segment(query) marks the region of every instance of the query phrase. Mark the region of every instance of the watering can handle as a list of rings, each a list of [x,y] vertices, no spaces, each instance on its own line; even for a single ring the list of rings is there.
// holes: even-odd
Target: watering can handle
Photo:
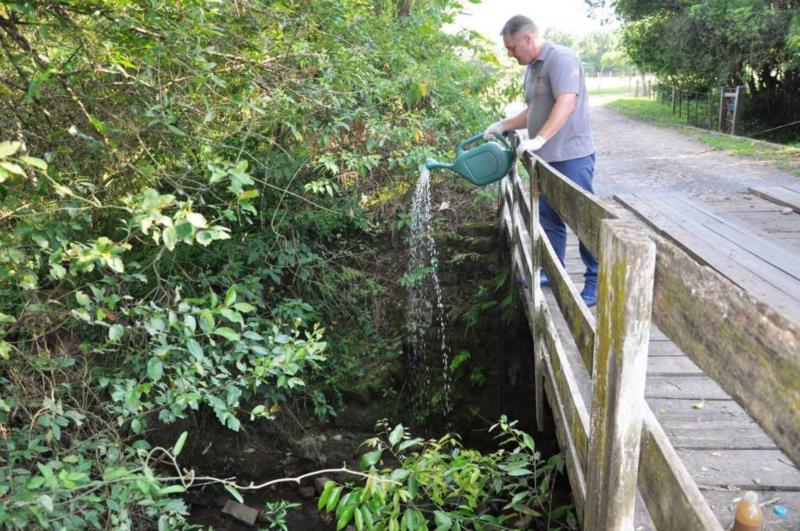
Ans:
[[[466,151],[465,147],[483,138],[483,133],[479,133],[461,142],[457,147],[457,157],[459,157]],[[511,146],[506,137],[502,134],[494,133],[494,136],[498,139],[504,144],[506,148],[511,149]]]

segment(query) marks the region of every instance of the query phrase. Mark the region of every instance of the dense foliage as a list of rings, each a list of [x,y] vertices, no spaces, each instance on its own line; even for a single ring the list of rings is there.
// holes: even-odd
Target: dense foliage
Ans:
[[[583,63],[588,76],[612,74],[619,75],[631,74],[635,69],[622,44],[622,35],[620,30],[597,31],[579,36],[558,30],[554,28],[548,28],[545,32],[545,38],[552,42],[570,47],[577,52]]]
[[[232,431],[241,429],[242,422],[274,418],[289,408],[323,416],[331,414],[337,383],[326,368],[347,366],[346,377],[360,378],[360,360],[342,358],[341,344],[373,345],[348,355],[390,355],[369,320],[368,308],[385,287],[365,274],[373,241],[391,221],[367,210],[413,178],[416,164],[435,147],[449,146],[496,115],[494,59],[480,48],[480,40],[441,32],[456,2],[395,0],[58,0],[48,1],[0,0],[0,123],[5,124],[0,145],[0,439],[0,527],[117,528],[181,525],[186,509],[177,477],[162,476],[146,438],[149,428],[208,411]]]
[[[709,0],[682,2],[671,0],[586,0],[590,5],[611,4],[623,22],[624,45],[632,60],[644,70],[656,73],[663,81],[687,88],[707,88],[720,86],[747,85],[749,93],[748,114],[764,124],[786,123],[800,116],[800,3],[796,0]]]
[[[543,461],[530,435],[516,428],[504,417],[489,431],[497,431],[502,447],[489,455],[463,448],[459,441],[449,435],[437,440],[425,440],[411,437],[403,426],[385,427],[385,435],[365,442],[372,449],[361,457],[361,467],[370,474],[367,480],[358,485],[327,482],[318,502],[319,509],[335,514],[338,530],[352,522],[358,531],[369,529],[394,531],[435,529],[439,531],[469,529],[482,530],[527,528],[533,518],[541,519],[545,529],[577,529],[577,520],[566,505],[552,509],[552,482],[557,472],[563,471],[563,459],[557,455]]]

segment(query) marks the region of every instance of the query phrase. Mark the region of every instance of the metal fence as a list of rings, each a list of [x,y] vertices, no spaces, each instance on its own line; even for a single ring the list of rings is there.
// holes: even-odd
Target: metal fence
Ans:
[[[671,107],[672,113],[681,118],[685,117],[687,125],[734,134],[742,134],[741,114],[744,103],[744,86],[739,86],[731,88],[723,87],[706,91],[693,91],[662,84],[657,84],[651,95],[660,103]]]

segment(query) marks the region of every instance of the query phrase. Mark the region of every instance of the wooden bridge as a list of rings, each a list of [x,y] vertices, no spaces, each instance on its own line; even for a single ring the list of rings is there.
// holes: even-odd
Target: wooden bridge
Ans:
[[[514,168],[501,184],[501,223],[511,251],[514,272],[519,278],[538,279],[540,268],[547,272],[551,288],[541,289],[538,282],[528,281],[523,296],[534,347],[536,420],[541,430],[548,401],[582,528],[591,531],[610,529],[721,530],[731,526],[736,505],[746,489],[759,492],[767,529],[800,529],[800,338],[800,260],[758,237],[695,205],[690,215],[676,213],[678,197],[627,196],[606,203],[587,193],[529,152],[522,163],[531,179],[523,180]],[[538,197],[544,197],[600,262],[598,307],[595,315],[584,305],[573,280],[583,273],[573,235],[565,268],[561,265],[538,222]],[[772,511],[776,504],[788,508],[786,517]]]

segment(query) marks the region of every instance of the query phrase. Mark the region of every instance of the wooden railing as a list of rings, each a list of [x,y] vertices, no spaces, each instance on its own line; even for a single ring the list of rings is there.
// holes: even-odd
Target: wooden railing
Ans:
[[[523,296],[534,345],[536,421],[541,428],[545,392],[551,406],[577,510],[583,529],[628,529],[633,521],[637,485],[657,529],[723,529],[644,399],[650,317],[679,348],[735,398],[796,463],[800,462],[800,374],[800,329],[785,317],[755,300],[715,272],[699,264],[671,243],[619,218],[604,205],[529,152],[522,161],[531,179],[525,184],[514,168],[501,183],[501,213],[515,272],[529,280]],[[597,319],[589,312],[538,223],[539,197],[544,197],[598,259],[600,268]],[[540,268],[547,273],[555,300],[583,361],[582,366],[571,365],[551,311],[538,282]],[[593,381],[590,404],[585,402],[578,385],[578,376]]]

